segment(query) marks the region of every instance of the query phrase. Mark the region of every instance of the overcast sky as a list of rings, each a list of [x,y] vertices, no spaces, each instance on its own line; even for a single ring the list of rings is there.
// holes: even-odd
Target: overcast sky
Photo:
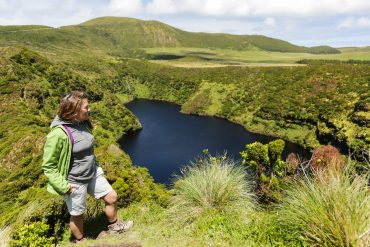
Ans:
[[[186,31],[201,32],[218,32],[234,34],[260,34],[285,40],[298,45],[312,46],[319,45],[328,45],[336,47],[353,46],[370,46],[370,0],[0,0],[0,25],[16,25],[41,24],[56,27],[80,23],[96,17],[107,16],[113,16],[132,17],[147,20],[157,20]]]

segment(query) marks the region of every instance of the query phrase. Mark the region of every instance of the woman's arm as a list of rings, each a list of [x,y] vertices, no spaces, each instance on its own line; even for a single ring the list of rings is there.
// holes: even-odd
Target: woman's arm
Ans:
[[[48,136],[44,148],[44,152],[42,168],[45,174],[48,178],[50,184],[57,193],[61,195],[66,193],[70,190],[70,186],[65,177],[61,174],[61,170],[64,168],[57,165],[62,166],[67,164],[58,164],[62,161],[60,156],[63,148],[63,139],[56,133],[51,132]]]

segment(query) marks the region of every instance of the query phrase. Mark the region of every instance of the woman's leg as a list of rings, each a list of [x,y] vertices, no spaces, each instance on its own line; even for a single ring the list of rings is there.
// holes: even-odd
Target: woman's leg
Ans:
[[[70,228],[72,233],[75,237],[78,240],[84,237],[83,224],[83,215],[86,209],[87,184],[82,184],[75,190],[70,194],[62,196],[67,205],[69,213],[70,213]]]
[[[111,233],[120,233],[129,230],[133,225],[133,221],[128,221],[124,223],[119,220],[118,221],[116,206],[117,199],[117,195],[115,191],[113,190],[106,195],[102,198],[104,201],[106,206],[105,207],[105,213],[107,217],[109,222],[108,229]]]
[[[117,211],[116,207],[117,203],[117,194],[109,183],[102,174],[94,178],[89,184],[88,189],[88,193],[93,196],[97,199],[102,199],[105,203],[105,213],[109,222],[108,228],[110,232],[114,232],[118,233],[129,230],[133,225],[133,221],[127,221],[126,223],[122,223],[117,216]]]
[[[70,228],[72,232],[72,233],[77,240],[81,239],[84,237],[83,226],[83,215],[78,215],[80,216],[70,216]]]
[[[117,212],[116,208],[117,196],[116,192],[113,190],[106,195],[102,198],[105,203],[105,213],[109,222],[110,223],[114,223],[117,219]]]

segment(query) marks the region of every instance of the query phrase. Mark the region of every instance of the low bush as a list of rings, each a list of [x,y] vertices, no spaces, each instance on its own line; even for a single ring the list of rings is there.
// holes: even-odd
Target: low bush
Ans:
[[[131,168],[124,170],[119,173],[119,176],[112,186],[117,193],[118,197],[117,205],[120,207],[125,207],[134,202],[142,202],[155,201],[159,203],[165,207],[168,203],[168,199],[170,194],[164,185],[154,183],[154,179],[150,175],[147,169],[142,167],[131,167]]]
[[[35,222],[28,225],[26,225],[21,228],[17,231],[17,235],[15,236],[15,240],[11,243],[13,247],[49,247],[54,245],[54,241],[55,241],[54,237],[48,237],[49,227],[49,225],[43,222]]]
[[[259,142],[250,143],[245,146],[245,150],[240,153],[242,157],[242,163],[247,166],[248,170],[255,174],[257,185],[256,192],[261,202],[275,202],[281,197],[280,192],[282,185],[282,180],[283,176],[287,174],[288,169],[287,165],[282,159],[282,153],[285,146],[285,142],[280,139],[272,141],[267,144],[263,144]]]
[[[170,201],[170,212],[176,222],[192,222],[206,212],[210,210],[214,210],[220,212],[243,212],[247,216],[249,212],[254,206],[254,195],[250,192],[252,187],[242,166],[232,160],[225,157],[210,157],[199,159],[197,162],[190,165],[183,170],[183,176],[178,179],[174,185],[174,195]]]
[[[343,173],[343,161],[340,154],[339,150],[333,146],[329,145],[327,145],[318,148],[314,150],[311,160],[311,166],[314,171],[318,172],[330,169],[339,173]]]

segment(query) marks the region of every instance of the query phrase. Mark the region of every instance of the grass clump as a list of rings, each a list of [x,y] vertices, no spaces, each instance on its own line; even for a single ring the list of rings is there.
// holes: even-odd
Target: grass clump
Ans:
[[[208,156],[200,159],[183,170],[183,176],[178,179],[174,185],[174,195],[170,201],[170,213],[176,222],[191,222],[210,211],[214,211],[222,213],[229,212],[243,212],[248,214],[250,209],[254,208],[254,195],[250,192],[252,187],[248,180],[246,174],[242,167],[232,160],[225,157],[227,156],[217,157]]]
[[[292,185],[287,191],[287,196],[280,207],[280,220],[287,226],[297,229],[308,242],[314,245],[327,246],[369,246],[370,241],[369,234],[365,234],[370,228],[370,194],[368,190],[368,175],[350,175],[348,172],[343,175],[337,172],[329,170],[325,175],[319,174],[313,178],[307,178]]]

